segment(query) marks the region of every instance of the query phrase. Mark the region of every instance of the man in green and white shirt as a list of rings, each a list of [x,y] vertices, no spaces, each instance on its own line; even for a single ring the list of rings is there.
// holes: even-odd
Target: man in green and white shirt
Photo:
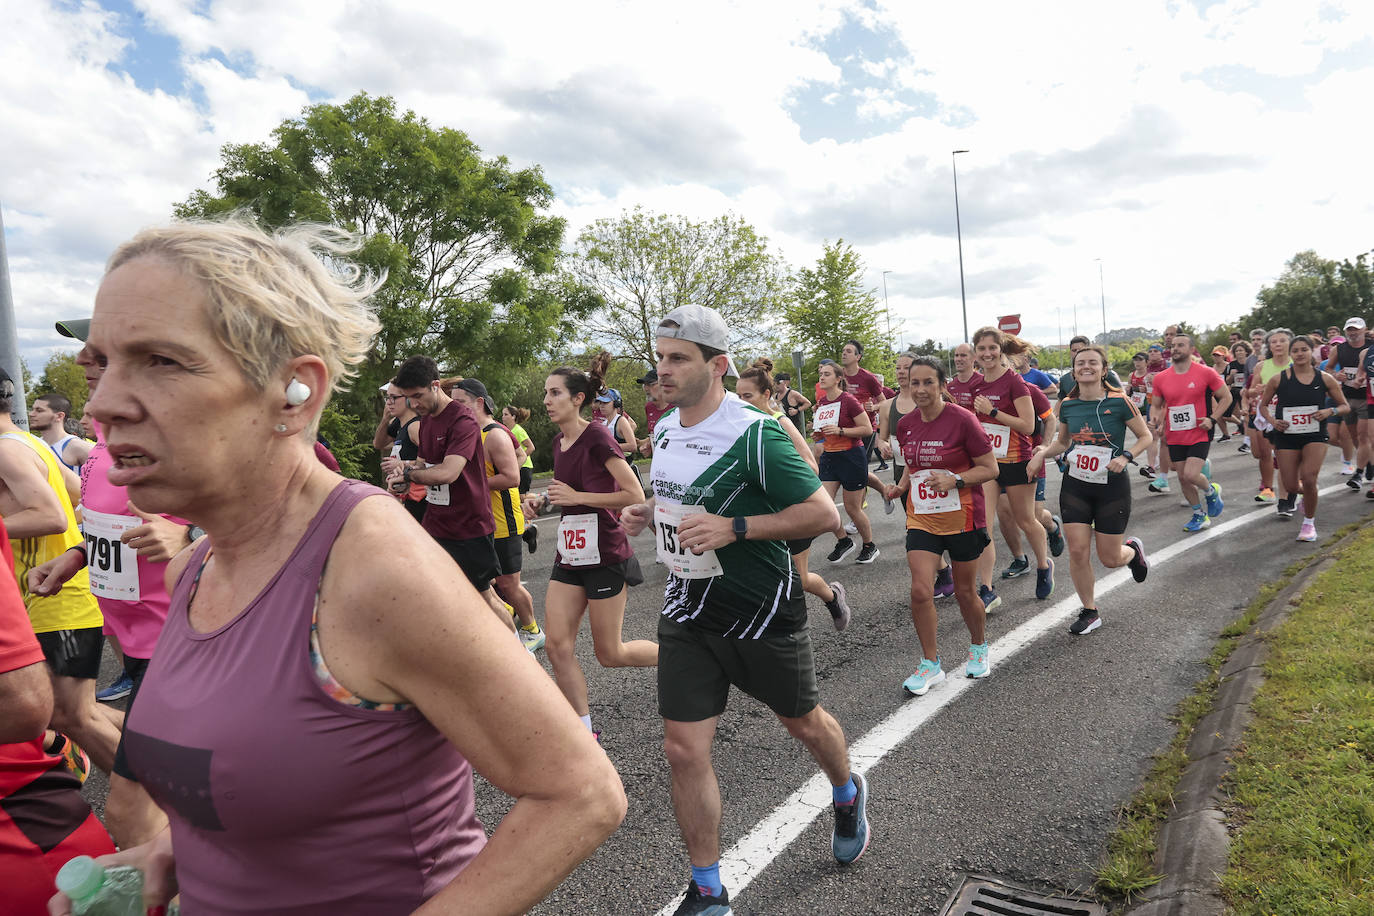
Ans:
[[[693,877],[678,915],[727,911],[728,895],[719,877],[720,788],[711,761],[712,740],[732,684],[770,707],[791,734],[805,745],[832,783],[836,819],[831,851],[843,865],[856,860],[867,847],[866,782],[851,770],[841,726],[819,704],[803,591],[784,541],[830,531],[839,523],[836,508],[776,421],[725,391],[723,377],[737,374],[728,353],[728,328],[715,310],[687,305],[671,312],[657,328],[658,378],[671,409],[655,426],[650,501],[623,510],[623,522],[632,536],[652,524],[658,553],[669,571],[664,607],[659,622],[658,696],[665,727],[665,750],[671,767],[675,813],[691,859]]]

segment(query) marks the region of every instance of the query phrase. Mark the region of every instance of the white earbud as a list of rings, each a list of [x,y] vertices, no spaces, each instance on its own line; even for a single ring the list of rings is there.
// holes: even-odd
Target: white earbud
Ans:
[[[312,391],[310,387],[301,382],[294,377],[286,388],[285,397],[289,406],[298,406],[304,403],[310,398]]]

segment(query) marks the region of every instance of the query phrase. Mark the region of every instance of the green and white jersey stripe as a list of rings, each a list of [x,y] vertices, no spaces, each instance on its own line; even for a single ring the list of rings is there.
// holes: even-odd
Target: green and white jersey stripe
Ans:
[[[650,484],[658,506],[701,506],[710,513],[726,517],[768,515],[808,499],[821,484],[774,419],[729,393],[712,416],[689,428],[682,427],[677,409],[665,414],[656,424]],[[690,623],[710,633],[744,639],[799,631],[807,626],[804,596],[784,541],[745,540],[715,550],[721,573],[701,578],[681,578],[670,571],[662,614],[680,623]],[[675,529],[655,520],[659,550],[676,550]]]

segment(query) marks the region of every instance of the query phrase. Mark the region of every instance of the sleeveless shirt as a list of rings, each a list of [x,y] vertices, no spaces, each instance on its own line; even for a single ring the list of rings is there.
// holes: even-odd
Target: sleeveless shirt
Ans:
[[[345,479],[330,493],[290,557],[259,595],[233,619],[213,632],[194,632],[188,620],[189,597],[210,545],[202,540],[174,590],[168,618],[126,726],[124,744],[131,770],[169,816],[184,911],[228,914],[270,913],[296,915],[409,913],[448,884],[483,847],[486,835],[475,814],[471,767],[464,757],[414,708],[389,712],[343,705],[327,695],[309,664],[309,639],[312,614],[326,559],[342,525],[360,500],[383,492],[367,484]]]

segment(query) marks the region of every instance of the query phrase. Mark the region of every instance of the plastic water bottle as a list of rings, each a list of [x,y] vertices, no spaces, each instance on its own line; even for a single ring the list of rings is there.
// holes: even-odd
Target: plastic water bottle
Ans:
[[[142,897],[143,874],[139,869],[129,866],[114,866],[106,868],[95,862],[90,856],[73,857],[58,872],[55,882],[58,890],[70,897],[74,916],[144,916],[145,908]],[[178,909],[174,906],[168,909],[169,916],[174,916]]]

